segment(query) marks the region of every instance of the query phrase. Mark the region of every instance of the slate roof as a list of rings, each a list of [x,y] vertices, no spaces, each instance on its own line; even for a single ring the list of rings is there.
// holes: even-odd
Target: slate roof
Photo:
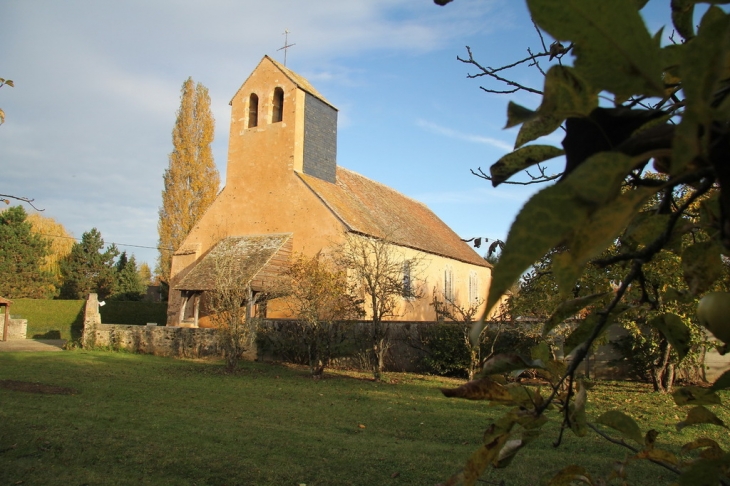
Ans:
[[[283,260],[287,260],[291,251],[292,233],[261,235],[227,237],[219,241],[192,269],[174,288],[178,290],[210,290],[215,289],[216,261],[222,257],[234,264],[237,272],[241,279],[250,282],[262,274],[269,276],[275,276],[279,271],[278,267],[271,263],[279,252],[286,254]],[[252,283],[253,290],[262,290],[256,288]]]
[[[273,63],[286,76],[297,86],[304,91],[314,96],[333,108],[336,110],[338,109],[331,103],[320,93],[303,77],[287,68],[283,65],[267,55],[265,55],[259,65],[267,59]],[[233,97],[233,99],[248,80],[248,77]],[[252,74],[257,70],[255,68]]]
[[[491,266],[430,210],[427,206],[388,187],[347,169],[337,166],[335,185],[308,174],[296,173],[347,227],[349,231],[375,237],[386,238],[400,245],[484,267]]]

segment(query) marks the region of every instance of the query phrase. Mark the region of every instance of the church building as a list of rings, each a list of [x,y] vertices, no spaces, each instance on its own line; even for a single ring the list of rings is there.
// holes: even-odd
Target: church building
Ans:
[[[397,246],[404,259],[404,272],[409,272],[408,259],[417,258],[425,263],[421,277],[426,296],[415,300],[405,296],[395,319],[406,321],[434,321],[433,294],[445,295],[465,306],[485,299],[491,280],[491,266],[430,210],[423,204],[337,164],[337,109],[305,79],[266,55],[231,99],[231,123],[225,187],[174,254],[172,262],[167,325],[173,326],[208,327],[210,323],[200,305],[202,293],[212,289],[213,258],[222,247],[234,249],[236,264],[250,267],[252,291],[258,291],[297,254],[310,257],[344,243],[347,234],[360,238],[386,238]],[[262,310],[267,318],[287,318],[285,306],[268,305]]]

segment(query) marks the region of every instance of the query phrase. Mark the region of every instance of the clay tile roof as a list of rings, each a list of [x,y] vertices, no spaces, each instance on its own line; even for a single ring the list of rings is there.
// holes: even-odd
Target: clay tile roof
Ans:
[[[261,273],[272,274],[278,273],[278,262],[282,258],[276,258],[277,253],[284,253],[287,261],[291,250],[291,233],[281,234],[227,237],[221,240],[192,268],[174,288],[178,290],[212,290],[215,286],[216,261],[220,258],[233,259],[237,269],[237,273],[248,283],[255,279]]]
[[[486,267],[491,266],[430,210],[427,206],[388,187],[342,167],[337,167],[337,179],[335,185],[307,174],[297,173],[301,178],[343,223],[353,232],[381,238],[385,237],[400,245]]]

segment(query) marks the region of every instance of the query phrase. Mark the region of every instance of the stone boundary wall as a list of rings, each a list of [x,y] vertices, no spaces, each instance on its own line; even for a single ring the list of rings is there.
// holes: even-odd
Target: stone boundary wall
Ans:
[[[127,350],[138,353],[190,358],[222,356],[217,340],[216,329],[106,324],[101,324],[96,294],[91,294],[86,305],[82,344],[84,348],[103,347]],[[436,322],[408,322],[398,321],[391,324],[391,347],[386,363],[386,370],[393,371],[424,372],[422,361],[426,353],[420,343],[419,335],[422,329],[437,324]],[[610,363],[618,357],[611,344],[598,347],[579,368],[578,372],[599,379],[621,379],[627,376],[626,367]],[[706,380],[713,381],[730,368],[730,354],[721,357],[714,348],[706,354]],[[362,356],[356,353],[352,356],[334,360],[331,366],[353,369],[365,369],[366,363]],[[268,349],[257,350],[254,344],[243,359],[266,361],[280,360],[282,356],[277,356]],[[275,330],[292,322],[284,319],[269,319],[262,322],[264,328]],[[608,329],[608,339],[617,339],[626,332],[615,324]],[[353,334],[360,335],[367,329],[367,321],[351,322],[354,327]],[[14,339],[11,329],[9,338]]]
[[[8,325],[8,340],[19,340],[27,338],[27,319],[16,319],[10,318]],[[4,340],[4,332],[5,312],[0,313],[0,340]]]

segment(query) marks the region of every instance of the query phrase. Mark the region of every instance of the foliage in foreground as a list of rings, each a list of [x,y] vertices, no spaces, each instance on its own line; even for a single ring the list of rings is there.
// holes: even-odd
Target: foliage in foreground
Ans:
[[[692,347],[692,328],[670,303],[684,304],[705,294],[722,277],[730,249],[730,15],[713,4],[704,14],[695,33],[695,0],[671,1],[673,28],[681,40],[662,47],[663,33],[649,33],[639,13],[647,0],[585,1],[527,0],[528,8],[542,41],[544,31],[556,41],[514,65],[531,62],[545,74],[543,90],[528,90],[543,96],[537,111],[509,103],[507,127],[520,126],[514,151],[496,162],[484,176],[498,186],[529,167],[538,167],[541,174],[530,182],[558,181],[530,198],[515,219],[495,269],[486,307],[490,309],[526,270],[549,253],[558,296],[542,330],[545,337],[567,319],[579,314],[582,323],[567,334],[564,351],[573,355],[568,365],[552,360],[546,343],[535,348],[531,356],[501,355],[487,362],[481,379],[443,393],[449,396],[488,400],[513,407],[486,429],[483,444],[448,482],[474,485],[488,467],[506,467],[521,449],[535,440],[548,421],[546,411],[557,407],[562,425],[556,444],[560,444],[567,429],[582,437],[590,429],[633,450],[608,479],[624,480],[625,465],[636,460],[649,460],[676,474],[679,484],[730,484],[730,454],[715,441],[703,437],[683,445],[683,451],[696,453],[686,460],[663,448],[655,427],[643,431],[625,411],[610,410],[591,423],[586,420],[587,388],[576,376],[576,369],[613,321],[643,319],[676,352],[678,360],[685,359]],[[717,390],[730,386],[730,375],[725,375],[709,389],[683,387],[672,393],[676,404],[690,408],[679,427],[701,424],[725,425],[707,406],[721,402]],[[647,276],[653,263],[669,252],[679,257],[687,290],[670,286],[655,287]],[[487,375],[535,367],[552,383],[547,397],[519,385],[506,387]],[[582,465],[568,466],[546,483],[550,484],[602,484],[604,478],[592,478]],[[581,296],[580,280],[589,265],[596,268],[604,284],[615,283],[615,288]],[[481,69],[479,74],[508,83],[510,93],[527,87],[505,79],[505,68],[494,69],[481,66],[470,54],[467,62]],[[562,127],[565,133],[563,148],[531,143]],[[548,177],[540,163],[565,155],[563,173]],[[538,62],[545,58],[556,63],[544,72]],[[472,328],[472,340],[476,342],[484,323]],[[646,174],[650,161],[662,178]],[[599,106],[599,98],[613,103],[613,107]],[[572,66],[562,64],[569,54],[574,57]],[[607,435],[606,427],[623,438]]]

